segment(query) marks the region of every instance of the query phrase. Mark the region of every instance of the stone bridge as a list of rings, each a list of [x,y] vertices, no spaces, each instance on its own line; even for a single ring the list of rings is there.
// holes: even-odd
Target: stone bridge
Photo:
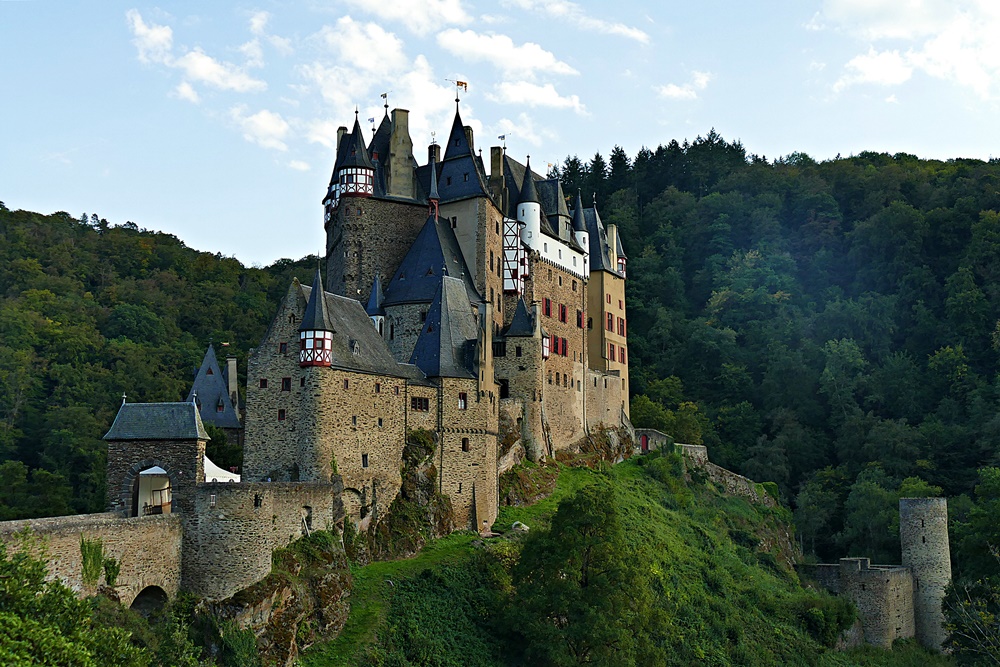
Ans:
[[[177,595],[181,581],[182,524],[178,515],[167,515],[127,518],[116,512],[0,522],[0,540],[13,547],[17,541],[16,534],[28,527],[41,540],[48,564],[50,579],[58,579],[80,595],[96,592],[95,588],[84,585],[82,573],[81,537],[102,542],[104,558],[115,558],[121,566],[115,589],[123,604],[136,607],[161,604]],[[103,572],[98,583],[104,584]]]

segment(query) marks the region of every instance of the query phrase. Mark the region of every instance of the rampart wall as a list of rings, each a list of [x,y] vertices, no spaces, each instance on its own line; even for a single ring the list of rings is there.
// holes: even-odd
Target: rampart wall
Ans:
[[[42,538],[48,562],[48,575],[50,579],[58,579],[78,593],[91,593],[95,590],[84,585],[82,574],[81,536],[91,540],[101,539],[104,556],[117,559],[122,567],[115,588],[123,604],[130,605],[137,595],[148,586],[158,586],[171,598],[175,597],[181,587],[181,562],[182,528],[181,515],[164,515],[128,518],[117,512],[3,522],[0,524],[0,540],[10,545],[17,542],[15,534],[29,527],[34,535]]]

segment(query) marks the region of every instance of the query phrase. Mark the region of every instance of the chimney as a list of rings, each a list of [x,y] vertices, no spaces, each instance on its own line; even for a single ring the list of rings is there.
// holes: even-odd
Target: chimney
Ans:
[[[441,162],[441,152],[440,145],[436,143],[431,143],[428,148],[428,162]]]
[[[618,261],[617,257],[618,235],[617,225],[613,223],[607,223],[607,230],[608,252],[611,263],[611,269],[617,271]]]
[[[470,149],[470,153],[475,154],[474,145],[473,128],[470,126],[464,126],[464,130],[468,144]]]
[[[233,407],[236,411],[238,418],[240,415],[238,393],[238,379],[237,360],[235,356],[229,355],[226,360],[227,366],[227,387]]]
[[[492,146],[490,153],[490,172],[489,183],[491,191],[495,198],[503,204],[502,210],[506,213],[506,202],[504,201],[503,192],[504,181],[503,176],[503,148],[496,146]]]
[[[413,145],[408,129],[408,110],[402,109],[394,109],[391,113],[391,132],[389,144],[389,154],[387,158],[387,194],[412,199],[414,196]]]
[[[343,137],[347,132],[347,128],[344,126],[340,126],[337,130],[337,142],[336,147],[338,154],[341,145],[341,141]]]

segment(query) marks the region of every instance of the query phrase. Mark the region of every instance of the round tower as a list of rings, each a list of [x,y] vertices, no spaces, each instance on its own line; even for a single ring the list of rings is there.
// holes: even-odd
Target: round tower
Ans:
[[[525,169],[524,178],[517,206],[517,221],[522,224],[522,239],[528,246],[534,250],[541,248],[541,207],[540,202],[531,172],[529,155]]]
[[[951,568],[949,544],[947,500],[943,498],[904,498],[899,501],[901,547],[903,565],[910,568],[913,575],[915,634],[922,645],[939,652],[947,636],[943,625],[944,621],[942,606],[945,590],[951,579]]]

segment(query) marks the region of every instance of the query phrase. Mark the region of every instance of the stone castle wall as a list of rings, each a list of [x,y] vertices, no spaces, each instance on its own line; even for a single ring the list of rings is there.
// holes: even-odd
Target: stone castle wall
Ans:
[[[507,380],[509,391],[509,400],[520,401],[523,406],[520,416],[521,432],[521,440],[529,459],[536,461],[549,453],[542,417],[543,376],[544,362],[542,358],[541,342],[540,338],[524,337],[514,337],[506,339],[505,356],[494,356],[495,373],[497,380]]]
[[[888,649],[896,639],[914,637],[913,577],[908,568],[896,566],[871,566],[868,558],[846,558],[840,560],[840,594],[849,597],[858,609],[858,615],[863,631],[863,638],[866,643]]]
[[[116,512],[105,513],[15,521],[0,522],[0,540],[12,546],[18,544],[15,534],[27,528],[36,536],[41,538],[48,561],[48,578],[60,580],[79,594],[95,591],[84,586],[82,575],[81,537],[102,541],[104,557],[116,558],[122,566],[115,588],[123,604],[129,605],[142,590],[150,586],[160,587],[170,598],[176,597],[181,585],[181,561],[182,527],[181,516],[177,514],[127,518]]]
[[[622,421],[622,402],[628,398],[623,393],[623,380],[615,373],[607,373],[587,368],[586,389],[586,398],[587,404],[586,419],[588,429],[592,429],[601,424],[608,426],[618,426]]]
[[[199,486],[194,501],[196,511],[192,516],[184,517],[183,589],[212,600],[222,600],[271,573],[271,552],[305,535],[307,530],[334,530],[343,520],[343,510],[340,500],[341,484],[324,483],[210,483]]]
[[[370,198],[344,197],[327,226],[327,251],[326,280],[327,290],[333,293],[367,302],[375,274],[381,275],[384,285],[390,280],[428,217],[427,205],[394,200],[378,200]]]

